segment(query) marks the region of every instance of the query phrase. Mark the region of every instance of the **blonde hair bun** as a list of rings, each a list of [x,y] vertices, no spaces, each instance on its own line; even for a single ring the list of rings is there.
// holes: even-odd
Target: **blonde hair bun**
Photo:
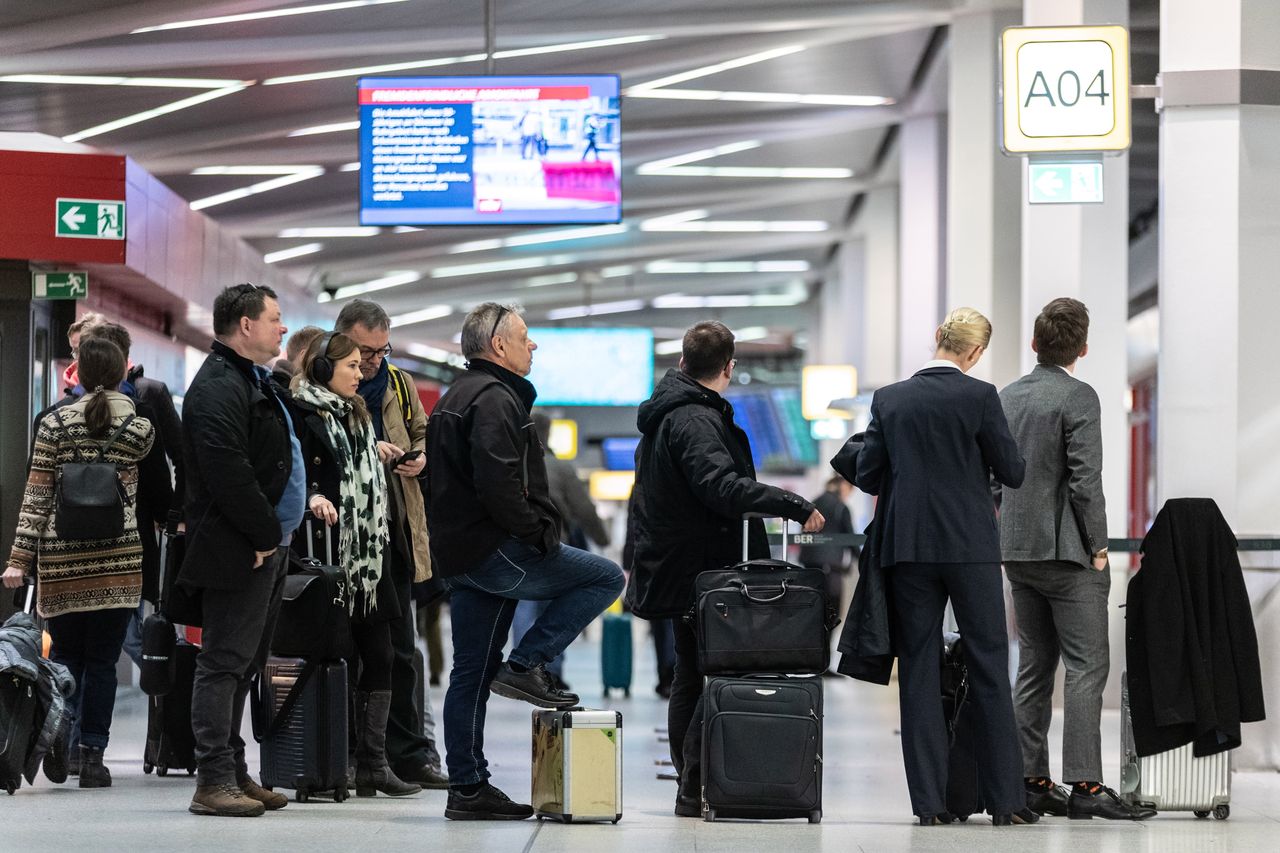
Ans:
[[[992,325],[984,315],[975,309],[962,306],[951,311],[936,331],[935,338],[939,348],[955,354],[962,354],[978,347],[986,348],[989,344],[992,332]]]

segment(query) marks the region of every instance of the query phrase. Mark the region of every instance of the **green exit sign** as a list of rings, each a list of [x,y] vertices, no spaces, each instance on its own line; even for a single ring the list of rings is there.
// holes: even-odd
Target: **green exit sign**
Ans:
[[[32,298],[51,300],[73,300],[86,298],[88,290],[88,273],[83,271],[71,271],[67,272],[33,272],[32,277]]]
[[[1104,202],[1103,189],[1103,164],[1099,162],[1040,162],[1030,161],[1028,165],[1028,203],[1033,204],[1063,204],[1100,203]]]
[[[125,202],[117,200],[57,198],[56,205],[55,237],[115,240],[123,240],[125,236]]]

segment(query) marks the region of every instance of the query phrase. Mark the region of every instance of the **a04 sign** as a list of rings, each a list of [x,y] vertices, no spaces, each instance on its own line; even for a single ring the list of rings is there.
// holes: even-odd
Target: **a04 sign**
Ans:
[[[1119,26],[1094,26],[1086,27],[1015,27],[1002,32],[1003,147],[1009,153],[1120,151],[1130,146],[1129,45],[1127,29]]]

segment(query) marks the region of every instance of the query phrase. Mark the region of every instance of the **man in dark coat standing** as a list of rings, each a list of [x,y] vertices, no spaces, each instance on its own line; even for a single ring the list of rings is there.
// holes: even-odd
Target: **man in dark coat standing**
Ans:
[[[636,455],[636,478],[632,527],[634,554],[627,599],[634,613],[644,619],[674,619],[676,666],[668,712],[671,757],[681,782],[675,814],[693,817],[700,816],[700,767],[685,758],[685,745],[702,691],[695,632],[681,620],[694,603],[694,578],[703,571],[723,568],[741,561],[742,518],[752,512],[802,522],[805,532],[820,531],[826,519],[812,504],[798,495],[757,481],[747,434],[733,421],[733,408],[722,395],[731,382],[734,365],[734,334],[720,322],[706,321],[685,332],[679,369],[667,371],[649,400],[640,406],[637,423],[642,436]],[[749,558],[767,558],[770,554],[762,521],[750,521]]]

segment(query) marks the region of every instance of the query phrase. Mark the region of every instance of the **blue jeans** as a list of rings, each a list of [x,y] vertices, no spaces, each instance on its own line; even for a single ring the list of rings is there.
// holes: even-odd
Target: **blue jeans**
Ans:
[[[454,659],[442,714],[447,766],[451,785],[458,786],[479,783],[490,777],[483,753],[484,726],[490,685],[502,661],[502,650],[509,634],[516,600],[549,601],[549,605],[509,655],[509,661],[529,668],[553,660],[585,627],[615,601],[623,588],[625,578],[617,565],[602,557],[563,544],[545,555],[512,538],[469,573],[443,579],[452,592],[450,601]]]
[[[517,646],[536,621],[549,606],[549,601],[521,601],[517,603],[512,620],[511,634],[512,642]],[[547,671],[558,678],[563,678],[564,654],[562,653],[547,663]]]

